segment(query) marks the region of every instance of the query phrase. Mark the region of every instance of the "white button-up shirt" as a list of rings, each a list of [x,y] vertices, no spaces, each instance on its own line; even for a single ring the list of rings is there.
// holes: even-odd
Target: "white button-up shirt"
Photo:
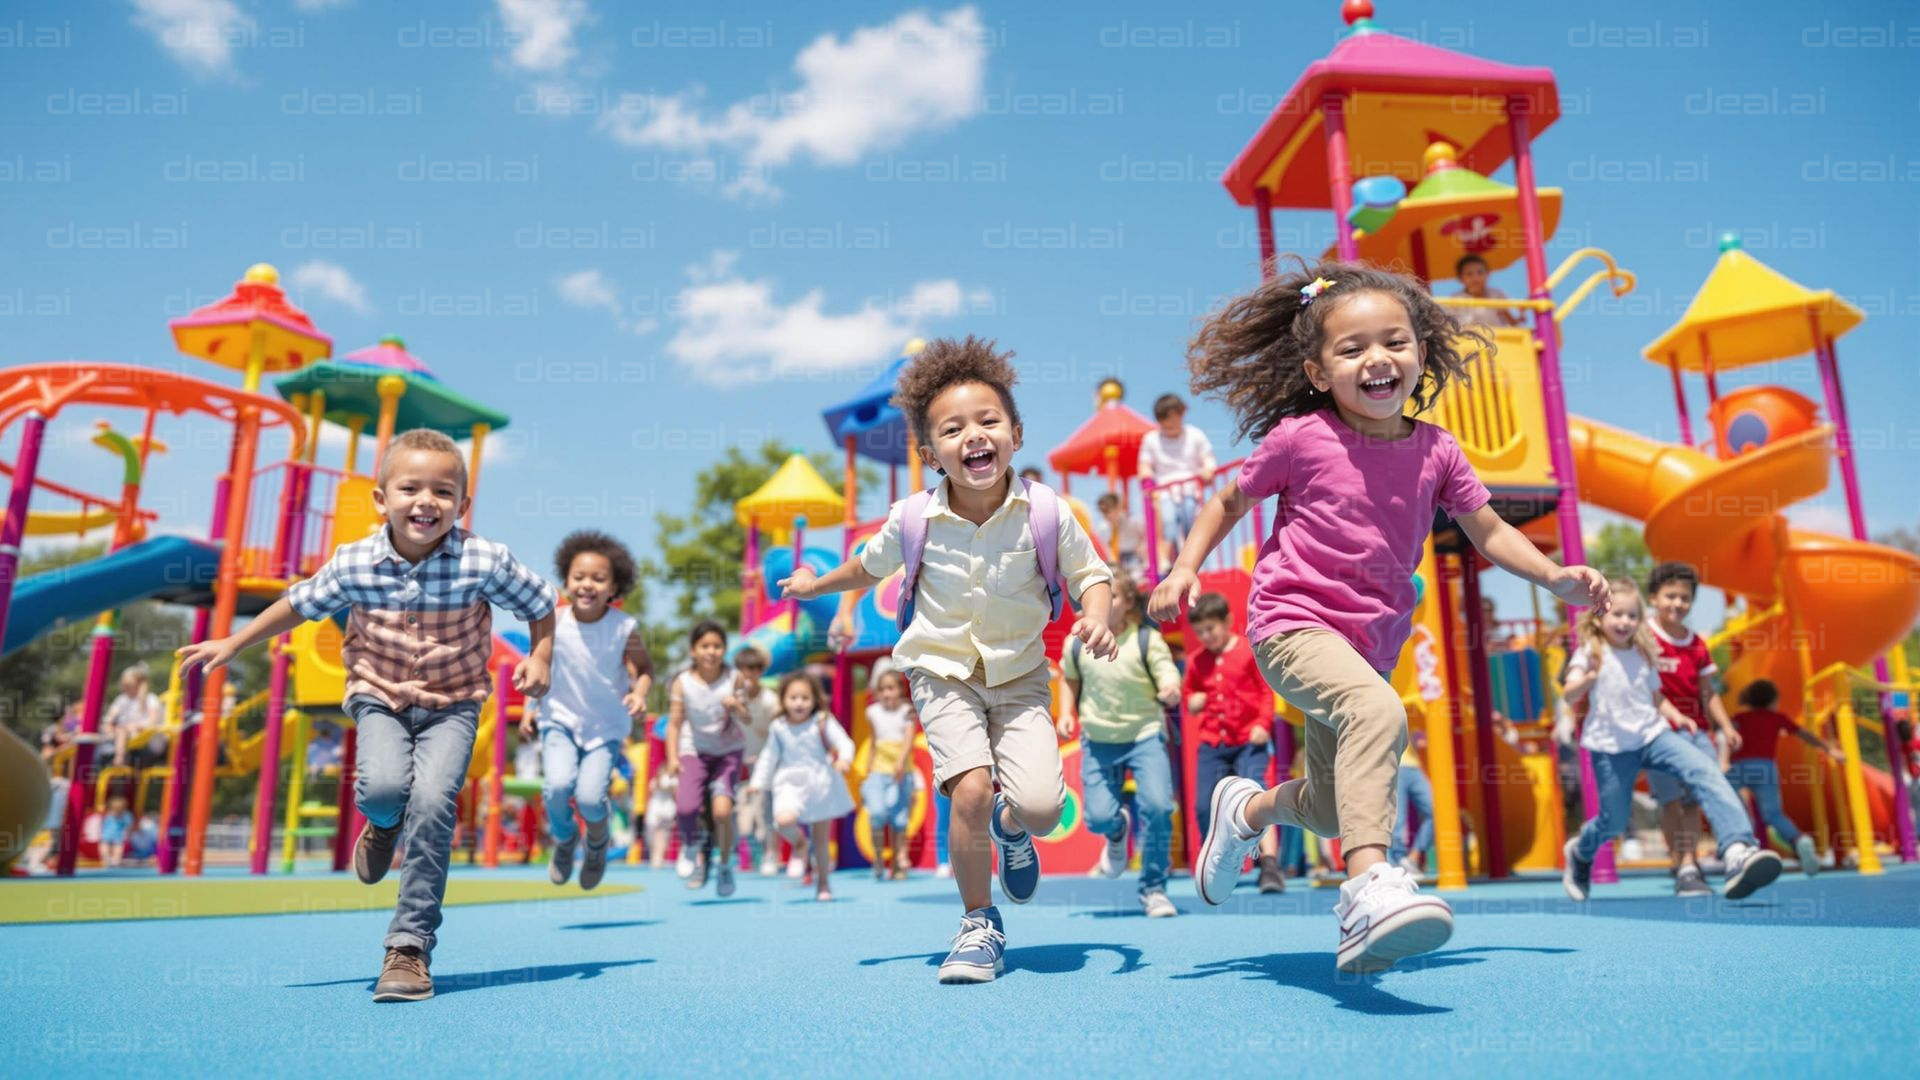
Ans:
[[[896,664],[946,678],[965,679],[981,666],[987,686],[1001,686],[1046,663],[1042,633],[1050,620],[1051,610],[1029,523],[1029,499],[1021,483],[1011,483],[1008,499],[979,527],[951,509],[948,482],[943,480],[926,506],[927,538],[921,566],[914,619],[892,651]],[[1064,496],[1059,499],[1058,564],[1063,585],[1076,602],[1088,587],[1112,578]],[[868,540],[859,557],[864,570],[881,579],[903,568],[901,519],[906,502],[895,503],[883,528]]]

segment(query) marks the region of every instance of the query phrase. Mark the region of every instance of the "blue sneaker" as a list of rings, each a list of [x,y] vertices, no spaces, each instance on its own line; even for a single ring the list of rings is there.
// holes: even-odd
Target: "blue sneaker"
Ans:
[[[1040,878],[1040,868],[1036,850],[1029,832],[1023,831],[1011,837],[1002,831],[1000,823],[1005,801],[1003,796],[996,796],[989,826],[991,836],[999,850],[998,875],[1003,893],[1010,902],[1020,905],[1029,902],[1037,890]]]
[[[952,940],[952,949],[939,969],[939,982],[943,984],[991,983],[1004,969],[1005,939],[1001,917],[995,906],[988,906],[965,913],[959,931]]]

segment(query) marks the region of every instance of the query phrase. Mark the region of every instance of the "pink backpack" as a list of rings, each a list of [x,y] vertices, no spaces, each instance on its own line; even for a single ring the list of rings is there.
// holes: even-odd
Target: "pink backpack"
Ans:
[[[1030,528],[1035,541],[1040,574],[1049,598],[1052,619],[1058,619],[1064,609],[1065,593],[1058,567],[1058,543],[1061,507],[1057,494],[1048,486],[1022,478],[1030,504]],[[904,574],[896,625],[903,634],[913,619],[918,579],[927,539],[926,507],[935,493],[930,489],[910,496],[906,501],[902,515],[902,543]]]

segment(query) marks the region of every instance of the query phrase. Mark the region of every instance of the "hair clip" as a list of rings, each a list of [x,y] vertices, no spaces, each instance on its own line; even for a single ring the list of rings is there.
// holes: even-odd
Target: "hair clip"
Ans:
[[[1323,277],[1316,277],[1311,283],[1301,288],[1300,293],[1302,305],[1309,305],[1320,295],[1329,288],[1333,286],[1334,282]]]

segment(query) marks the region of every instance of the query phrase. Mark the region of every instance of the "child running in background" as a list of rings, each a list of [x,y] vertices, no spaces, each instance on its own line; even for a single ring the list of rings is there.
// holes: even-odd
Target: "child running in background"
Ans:
[[[1400,759],[1397,777],[1396,794],[1397,812],[1390,857],[1393,862],[1415,876],[1423,874],[1423,862],[1434,836],[1432,787],[1416,753],[1414,742],[1411,738]],[[1419,817],[1410,846],[1407,837],[1409,812]]]
[[[1188,535],[1198,513],[1202,488],[1211,481],[1216,468],[1211,442],[1201,429],[1185,425],[1186,404],[1177,394],[1167,393],[1156,398],[1153,410],[1158,427],[1142,439],[1138,459],[1140,476],[1154,481],[1157,519],[1164,543],[1163,564]]]
[[[569,602],[557,614],[553,642],[552,686],[537,710],[528,708],[519,728],[523,737],[538,734],[541,753],[544,803],[552,851],[548,877],[556,885],[565,885],[572,875],[576,843],[575,812],[587,825],[579,882],[583,891],[595,888],[604,877],[610,840],[608,788],[616,760],[636,722],[645,716],[654,666],[635,617],[609,607],[632,590],[638,572],[629,549],[608,534],[583,529],[564,537],[555,554],[555,564]]]
[[[1776,709],[1779,697],[1777,685],[1767,679],[1756,679],[1742,691],[1739,702],[1743,710],[1731,718],[1742,739],[1733,753],[1727,779],[1736,791],[1743,788],[1752,793],[1763,818],[1796,853],[1802,872],[1808,876],[1816,875],[1820,866],[1813,838],[1803,832],[1786,813],[1782,804],[1776,752],[1781,735],[1790,734],[1839,762],[1843,758],[1839,748],[1808,731]]]
[[[695,890],[705,887],[709,869],[709,840],[717,853],[713,861],[719,897],[733,895],[734,795],[745,747],[746,706],[738,698],[736,678],[725,662],[727,635],[718,622],[702,620],[689,633],[691,666],[672,681],[664,767],[678,778],[676,807],[681,847],[694,853],[686,887]],[[714,835],[709,838],[703,821],[710,812]]]
[[[733,665],[738,677],[733,699],[746,711],[742,768],[743,777],[751,774],[773,723],[781,715],[777,693],[762,682],[770,662],[767,654],[755,645],[744,644],[734,654]],[[760,874],[771,877],[779,872],[777,845],[765,796],[736,801],[736,828],[760,857]]]
[[[1152,615],[1171,619],[1199,592],[1198,570],[1233,525],[1262,499],[1277,497],[1274,530],[1262,545],[1249,598],[1249,634],[1268,684],[1304,714],[1305,775],[1268,790],[1247,778],[1229,778],[1212,793],[1211,826],[1196,862],[1196,885],[1206,903],[1221,904],[1236,883],[1244,856],[1271,824],[1290,824],[1340,839],[1349,874],[1337,903],[1339,971],[1368,973],[1440,946],[1452,933],[1452,910],[1440,899],[1420,895],[1413,876],[1387,859],[1395,821],[1398,760],[1408,738],[1405,709],[1386,679],[1410,633],[1416,570],[1437,510],[1444,511],[1489,560],[1574,604],[1605,600],[1605,579],[1590,567],[1557,567],[1492,509],[1489,495],[1448,431],[1405,415],[1408,402],[1423,411],[1464,368],[1458,323],[1412,278],[1361,265],[1335,262],[1277,276],[1229,305],[1200,330],[1189,353],[1195,392],[1219,392],[1239,417],[1239,434],[1261,440],[1236,479],[1207,502],[1172,571],[1154,593]]]
[[[1739,751],[1741,738],[1721,702],[1718,669],[1705,642],[1686,625],[1698,586],[1697,572],[1687,563],[1665,562],[1652,569],[1646,587],[1654,617],[1647,623],[1659,650],[1658,666],[1663,694],[1677,711],[1693,721],[1693,729],[1680,735],[1717,763],[1722,760],[1716,737],[1733,752]],[[1696,857],[1701,828],[1699,803],[1678,778],[1662,770],[1648,769],[1648,788],[1660,807],[1662,831],[1670,851],[1676,895],[1687,897],[1712,895]]]
[[[907,833],[915,794],[912,753],[917,725],[907,698],[906,680],[898,671],[889,669],[878,677],[866,714],[872,747],[867,776],[861,787],[861,801],[867,812],[874,858],[873,865],[876,881],[888,875],[887,851],[892,850],[892,879],[907,879],[909,862]]]
[[[1233,632],[1230,607],[1224,595],[1204,592],[1193,600],[1187,619],[1202,647],[1189,660],[1182,687],[1197,734],[1193,806],[1197,828],[1203,837],[1210,828],[1211,793],[1228,777],[1239,776],[1263,784],[1272,756],[1274,717],[1273,695],[1246,640]],[[1279,837],[1277,829],[1263,830],[1259,843],[1259,892],[1273,895],[1285,891],[1285,877],[1279,861]]]
[[[655,771],[645,804],[644,819],[646,850],[649,866],[654,869],[663,868],[677,824],[676,781],[663,766]]]
[[[1659,648],[1644,617],[1639,589],[1631,581],[1617,580],[1610,584],[1611,603],[1585,611],[1578,624],[1579,648],[1569,660],[1562,691],[1570,704],[1591,698],[1580,742],[1591,753],[1600,810],[1565,847],[1564,888],[1572,900],[1584,901],[1590,893],[1592,863],[1601,845],[1618,836],[1626,828],[1635,779],[1643,767],[1658,767],[1680,778],[1703,808],[1718,840],[1726,868],[1725,897],[1738,900],[1774,881],[1782,866],[1779,856],[1758,846],[1739,800],[1719,770],[1718,761],[1681,735],[1696,730],[1695,722],[1675,708],[1660,689]]]
[[[348,677],[343,708],[358,725],[355,800],[366,821],[352,852],[356,877],[368,885],[388,874],[404,829],[406,852],[395,913],[386,938],[386,957],[373,995],[376,1002],[426,999],[434,994],[429,964],[440,924],[459,794],[471,759],[479,712],[493,686],[486,665],[491,652],[492,604],[498,604],[529,623],[530,651],[513,672],[513,686],[531,699],[547,692],[555,604],[553,589],[505,549],[454,525],[468,505],[467,462],[449,436],[419,428],[395,437],[381,460],[374,499],[387,524],[372,536],[338,547],[327,562],[232,636],[181,648],[182,673],[197,665],[218,670],[247,648],[351,607],[343,648]]]
[[[1140,815],[1142,829],[1139,901],[1148,917],[1168,917],[1180,914],[1164,890],[1171,855],[1173,787],[1165,730],[1165,708],[1178,705],[1180,677],[1163,636],[1144,623],[1142,598],[1130,574],[1116,573],[1112,586],[1113,598],[1107,619],[1120,653],[1113,662],[1088,662],[1078,639],[1069,643],[1062,661],[1063,696],[1057,728],[1062,739],[1074,738],[1077,717],[1082,740],[1081,761],[1086,829],[1106,840],[1098,867],[1104,877],[1117,878],[1126,871],[1133,818],[1121,804],[1121,792],[1128,772],[1135,780],[1134,810]]]
[[[1005,927],[991,899],[993,849],[998,848],[1001,890],[1013,904],[1032,900],[1041,873],[1033,836],[1053,831],[1065,805],[1064,779],[1051,713],[1051,689],[1042,632],[1060,613],[1069,593],[1082,607],[1071,631],[1096,661],[1116,655],[1107,620],[1110,573],[1065,502],[1044,484],[1014,478],[1011,459],[1023,443],[1023,426],[1010,389],[1018,378],[1009,358],[986,340],[932,341],[903,371],[894,400],[913,427],[922,461],[945,477],[935,488],[893,505],[885,524],[855,557],[819,578],[803,566],[781,583],[786,595],[805,600],[827,593],[872,587],[904,567],[895,661],[908,675],[912,696],[933,760],[936,786],[950,797],[950,859],[963,904],[961,927],[938,974],[942,983],[990,982],[1004,969]]]
[[[116,795],[110,798],[101,819],[100,842],[104,864],[110,868],[117,868],[122,865],[128,836],[134,825],[127,798]]]
[[[804,845],[810,852],[818,902],[831,901],[831,824],[854,809],[844,776],[852,764],[855,748],[841,724],[825,710],[825,697],[810,676],[797,670],[781,678],[777,692],[783,708],[782,722],[773,725],[748,786],[748,797],[771,792],[775,829],[799,851]]]
[[[1127,514],[1119,495],[1112,491],[1099,495],[1097,507],[1105,524],[1118,571],[1137,582],[1143,579],[1145,572],[1145,538],[1141,524]]]

